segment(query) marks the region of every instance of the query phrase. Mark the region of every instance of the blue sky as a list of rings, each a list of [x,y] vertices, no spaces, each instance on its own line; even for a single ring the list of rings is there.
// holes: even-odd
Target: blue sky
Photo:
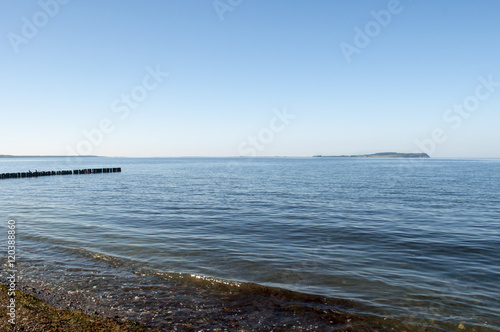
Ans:
[[[49,155],[86,154],[141,157],[198,156],[309,156],[317,154],[356,154],[388,151],[409,152],[429,152],[432,157],[469,157],[500,158],[500,38],[499,2],[495,0],[474,1],[354,1],[216,0],[88,1],[64,0],[16,1],[0,0],[0,44],[1,88],[0,154],[45,154]]]

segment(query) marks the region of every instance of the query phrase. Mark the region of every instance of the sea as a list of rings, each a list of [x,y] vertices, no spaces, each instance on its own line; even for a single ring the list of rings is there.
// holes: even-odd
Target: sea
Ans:
[[[60,296],[60,305],[70,308],[92,307],[93,312],[134,319],[151,326],[171,330],[288,330],[494,331],[500,331],[500,159],[304,158],[88,158],[0,158],[0,173],[122,167],[122,173],[53,176],[0,180],[0,236],[6,244],[9,221],[16,226],[16,269],[18,286],[35,294]],[[7,275],[7,251],[4,245],[4,282]]]

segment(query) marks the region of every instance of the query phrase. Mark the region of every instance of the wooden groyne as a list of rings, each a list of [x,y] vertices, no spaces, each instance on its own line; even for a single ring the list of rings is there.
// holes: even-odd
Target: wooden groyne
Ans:
[[[0,174],[0,179],[28,178],[37,177],[47,176],[66,175],[72,175],[93,174],[112,173],[116,173],[121,172],[121,168],[101,168],[97,169],[88,169],[72,170],[50,171],[36,171],[32,172],[30,171],[26,172],[8,173],[4,173]]]

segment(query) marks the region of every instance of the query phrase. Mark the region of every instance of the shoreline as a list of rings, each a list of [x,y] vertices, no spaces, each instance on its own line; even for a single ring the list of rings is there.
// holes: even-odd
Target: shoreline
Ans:
[[[163,330],[202,331],[226,330],[231,331],[303,331],[307,330],[324,331],[347,330],[351,331],[374,330],[386,331],[397,325],[399,331],[414,330],[397,321],[382,317],[369,316],[357,302],[297,292],[250,283],[242,283],[184,273],[164,273],[144,268],[138,265],[129,265],[125,262],[105,255],[78,251],[69,251],[37,245],[31,247],[28,241],[23,244],[24,258],[17,267],[19,271],[17,289],[38,297],[51,306],[61,309],[77,310],[102,317],[134,320],[146,326]],[[46,257],[53,257],[56,261],[48,262]],[[0,282],[7,283],[2,275]]]
[[[76,310],[96,318],[84,318],[92,320],[106,318],[122,321],[127,320],[157,331],[357,331],[436,331],[457,328],[457,325],[429,322],[410,316],[393,318],[388,314],[351,300],[299,292],[252,283],[227,280],[186,273],[164,273],[134,265],[127,265],[124,261],[100,254],[81,252],[63,252],[59,249],[42,247],[30,248],[27,242],[23,247],[27,250],[18,267],[17,289],[37,298],[53,308],[65,310]],[[53,309],[44,306],[42,316],[53,313]],[[468,323],[465,329],[472,331],[479,331]],[[1,303],[4,313],[8,302],[2,299]],[[53,263],[47,263],[46,257],[57,258]],[[7,284],[5,276],[0,276],[0,283]],[[86,329],[67,329],[82,331]]]
[[[40,282],[20,282],[16,291],[16,325],[13,330],[8,321],[6,307],[8,302],[7,287],[3,279],[0,285],[0,300],[2,309],[0,329],[6,331],[41,330],[76,331],[247,331],[393,331],[432,331],[433,329],[408,325],[386,318],[365,316],[329,309],[328,301],[318,296],[317,301],[308,299],[309,307],[305,308],[298,297],[293,301],[286,299],[288,291],[268,290],[269,294],[261,294],[257,297],[251,298],[244,291],[240,294],[227,294],[221,297],[211,293],[212,298],[204,298],[205,303],[199,299],[190,299],[188,294],[192,291],[189,285],[183,285],[188,291],[175,293],[177,306],[164,307],[153,318],[142,315],[132,318],[123,311],[115,310],[106,303],[93,302],[92,299],[82,293],[75,293]],[[263,286],[254,285],[258,288]]]

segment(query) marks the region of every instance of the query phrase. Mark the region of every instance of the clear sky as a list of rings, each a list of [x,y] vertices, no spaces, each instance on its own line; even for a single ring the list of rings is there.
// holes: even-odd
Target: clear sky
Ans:
[[[500,1],[428,0],[375,1],[245,0],[153,0],[149,1],[55,0],[27,1],[0,0],[0,113],[0,154],[45,154],[49,155],[86,154],[141,157],[200,156],[309,156],[319,154],[355,154],[391,151],[402,152],[430,152],[432,157],[473,157],[500,158]]]

